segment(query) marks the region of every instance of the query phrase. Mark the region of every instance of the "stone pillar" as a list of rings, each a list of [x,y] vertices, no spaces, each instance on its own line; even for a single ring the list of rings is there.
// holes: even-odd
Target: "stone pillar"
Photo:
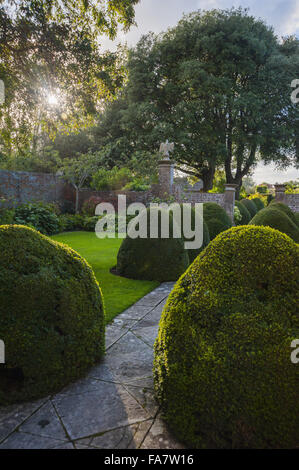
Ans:
[[[172,194],[172,190],[174,173],[174,163],[169,160],[161,160],[158,165],[159,179],[159,188],[160,196],[162,197],[166,194]]]
[[[276,202],[279,202],[283,203],[285,202],[285,198],[286,186],[283,184],[276,184],[275,187],[275,198]]]
[[[236,189],[238,186],[234,184],[226,184],[225,186],[224,201],[224,208],[234,223],[234,213],[235,199]]]

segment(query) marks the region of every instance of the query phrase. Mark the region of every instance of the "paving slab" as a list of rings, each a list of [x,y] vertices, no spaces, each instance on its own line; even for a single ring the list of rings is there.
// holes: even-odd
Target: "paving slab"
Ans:
[[[160,316],[174,283],[164,283],[116,318],[106,329],[106,355],[101,363],[91,369],[85,377],[66,387],[58,394],[34,402],[0,408],[0,448],[11,449],[91,449],[102,448],[106,449],[169,448],[183,448],[169,432],[158,414],[159,408],[154,396],[152,371],[153,361],[153,344],[157,335]]]
[[[19,427],[19,431],[36,435],[44,437],[48,437],[64,441],[68,439],[64,429],[58,416],[51,402],[49,401],[44,405],[35,413],[29,418]]]
[[[10,436],[0,445],[0,449],[52,449],[57,448],[62,445],[64,446],[70,444],[67,442],[63,442],[57,439],[55,439],[38,435],[34,435],[26,433],[20,432],[15,432]]]
[[[4,406],[0,407],[0,442],[2,441],[11,433],[23,422],[45,403],[49,398],[45,398],[43,399],[32,402],[21,404],[12,405],[5,407]]]
[[[143,421],[150,418],[149,414],[142,407],[123,386],[116,384],[101,382],[101,386],[98,390],[84,393],[80,395],[68,395],[53,398],[53,402],[66,430],[71,439],[77,439],[102,433],[119,427],[123,427],[138,422]]]
[[[140,448],[143,449],[185,449],[186,447],[176,439],[167,427],[165,423],[159,415],[155,420],[152,426],[146,436]]]

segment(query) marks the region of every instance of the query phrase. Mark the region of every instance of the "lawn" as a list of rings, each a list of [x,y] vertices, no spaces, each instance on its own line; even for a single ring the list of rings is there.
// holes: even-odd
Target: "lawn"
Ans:
[[[106,317],[107,324],[117,315],[123,311],[156,287],[160,283],[148,281],[137,281],[116,276],[110,273],[110,268],[116,265],[117,254],[122,240],[118,239],[101,239],[97,238],[94,232],[70,232],[61,234],[51,237],[55,240],[68,245],[86,259],[93,269],[102,291],[104,298]]]

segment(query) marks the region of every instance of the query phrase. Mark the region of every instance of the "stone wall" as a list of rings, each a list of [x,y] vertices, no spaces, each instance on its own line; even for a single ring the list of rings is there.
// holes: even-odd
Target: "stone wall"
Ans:
[[[72,204],[72,188],[60,178],[52,174],[25,172],[17,172],[2,170],[0,170],[0,197],[5,199],[1,206],[10,207],[24,203],[38,201],[49,203],[60,203],[66,210],[68,205]]]
[[[284,185],[275,185],[275,193],[276,201],[279,202],[286,204],[293,212],[299,212],[299,194],[285,194],[286,188]]]

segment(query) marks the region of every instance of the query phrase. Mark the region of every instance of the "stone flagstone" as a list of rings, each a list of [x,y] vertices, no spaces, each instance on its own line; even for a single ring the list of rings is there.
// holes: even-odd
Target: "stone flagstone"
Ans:
[[[158,414],[159,408],[154,396],[152,371],[153,361],[153,344],[157,335],[161,312],[174,283],[164,283],[117,317],[106,329],[106,355],[100,364],[91,369],[87,376],[68,386],[54,396],[35,402],[0,408],[0,449],[107,449],[184,448],[170,434]]]

